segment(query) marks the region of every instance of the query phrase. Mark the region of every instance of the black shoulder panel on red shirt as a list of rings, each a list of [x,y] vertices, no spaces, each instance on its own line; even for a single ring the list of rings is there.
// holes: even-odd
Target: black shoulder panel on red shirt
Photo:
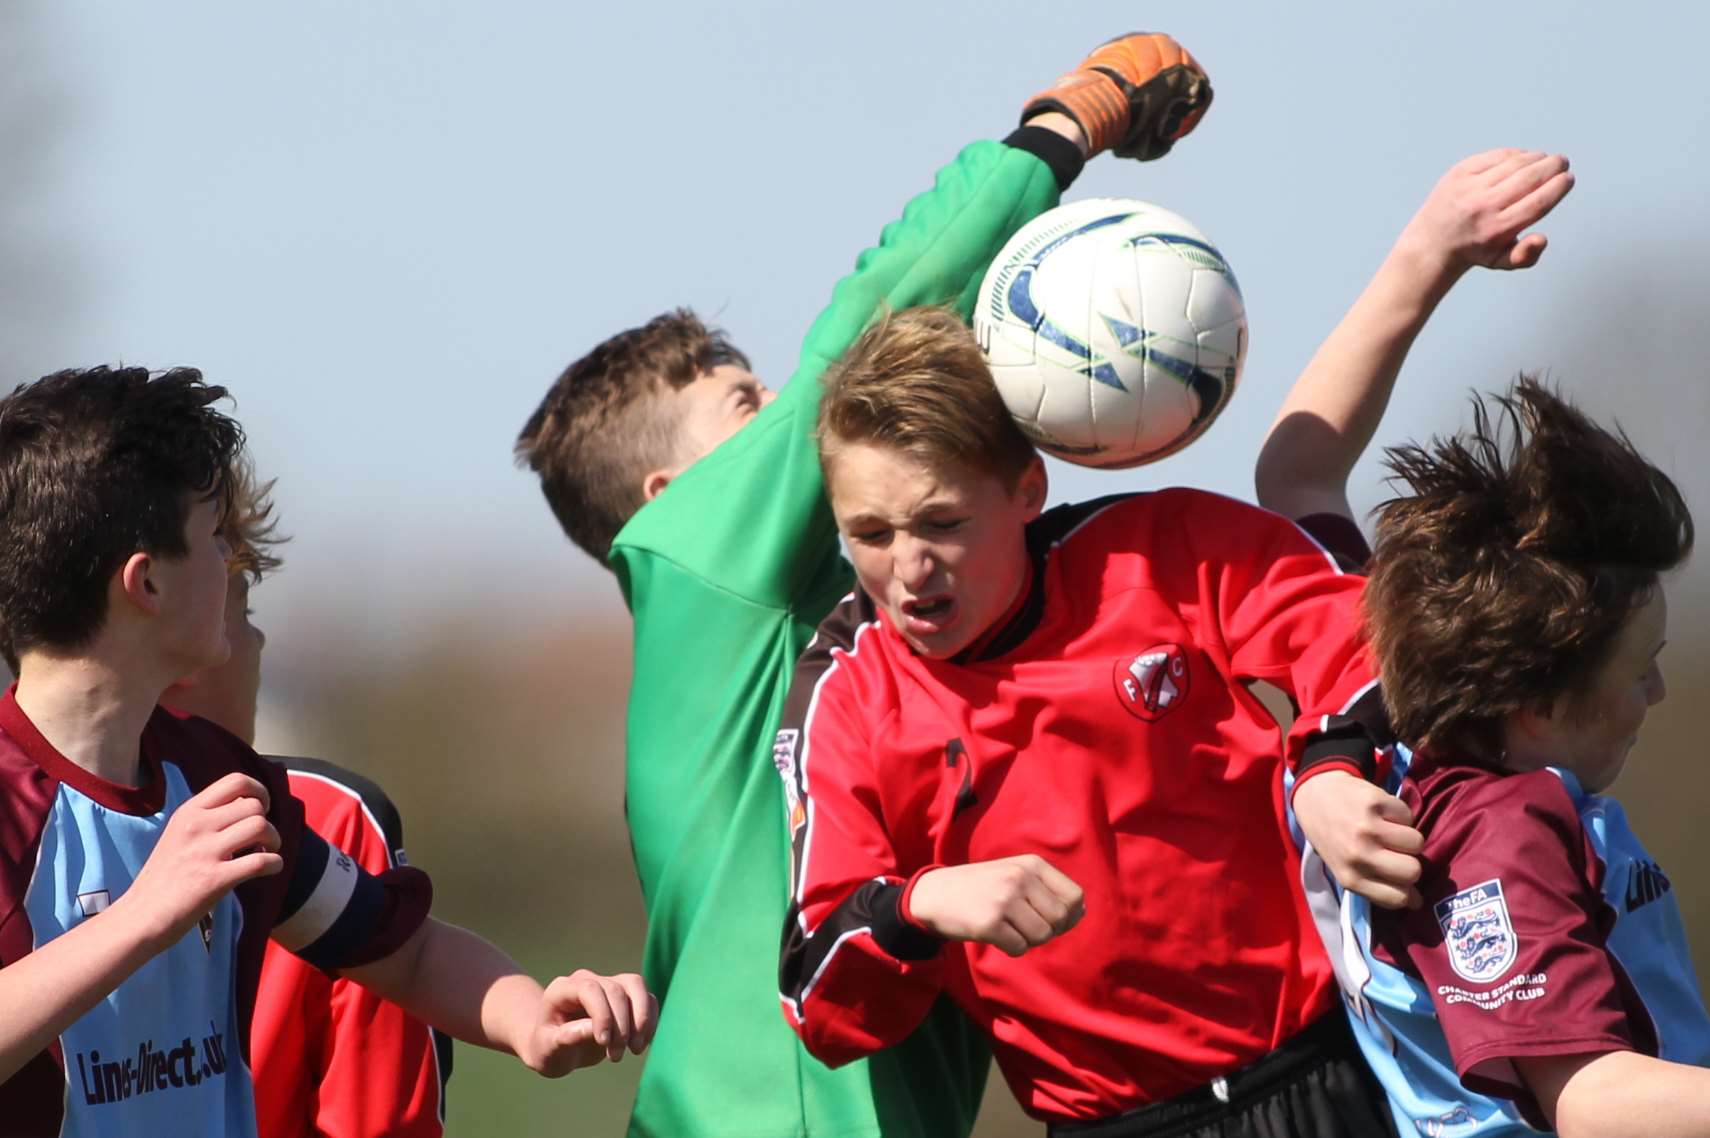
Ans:
[[[379,784],[361,774],[322,759],[303,757],[270,755],[266,757],[293,772],[300,772],[317,776],[338,784],[353,792],[379,825],[388,848],[393,851],[403,849],[404,835],[401,817],[394,803]]]
[[[1084,523],[1108,507],[1139,496],[1133,493],[1108,496],[1080,503],[1061,505],[1046,512],[1027,526],[1026,545],[1031,567],[1027,596],[1003,627],[977,641],[974,647],[954,659],[955,663],[995,659],[1013,650],[1025,641],[1037,627],[1044,613],[1047,598],[1045,580],[1045,571],[1052,551]]]
[[[1336,559],[1339,566],[1346,572],[1362,572],[1370,558],[1371,553],[1369,545],[1359,527],[1350,519],[1338,513],[1317,513],[1295,519],[1297,525]]]

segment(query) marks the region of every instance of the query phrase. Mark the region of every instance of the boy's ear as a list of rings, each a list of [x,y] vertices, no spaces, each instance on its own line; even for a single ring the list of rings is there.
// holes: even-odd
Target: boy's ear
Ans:
[[[660,469],[649,472],[644,478],[642,488],[645,502],[650,502],[662,492],[674,478],[676,472],[664,469]]]
[[[1550,704],[1529,703],[1509,713],[1504,722],[1504,748],[1510,765],[1518,769],[1528,769],[1539,761],[1539,757],[1556,753],[1562,723],[1561,708]]]
[[[683,473],[681,467],[661,467],[655,471],[649,471],[641,481],[641,501],[651,501],[663,494],[674,478]]]
[[[1017,491],[1026,507],[1028,520],[1036,518],[1042,513],[1048,493],[1048,478],[1042,459],[1035,454],[1021,476],[1017,486]]]
[[[149,554],[142,552],[132,554],[124,563],[116,576],[116,595],[147,615],[155,615],[159,612],[160,600],[158,590],[151,577],[153,562]]]

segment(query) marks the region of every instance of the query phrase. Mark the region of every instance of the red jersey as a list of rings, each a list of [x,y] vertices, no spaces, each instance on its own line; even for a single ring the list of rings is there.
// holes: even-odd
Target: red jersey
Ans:
[[[264,960],[251,1034],[259,1138],[439,1138],[444,1129],[444,1084],[451,1071],[451,1039],[358,984],[320,971],[272,943]],[[365,870],[376,875],[404,864],[401,821],[392,802],[375,783],[329,763],[311,759],[285,758],[291,793],[302,802],[307,823],[329,842],[350,855]]]
[[[787,784],[796,868],[781,965],[781,994],[787,1018],[816,1056],[841,1063],[903,1039],[944,990],[989,1034],[1002,1070],[1023,1107],[1045,1120],[1098,1119],[1172,1097],[1258,1059],[1332,1009],[1334,980],[1298,887],[1299,860],[1284,823],[1282,734],[1246,682],[1265,679],[1286,691],[1303,710],[1286,745],[1295,763],[1345,762],[1368,770],[1384,729],[1372,668],[1359,642],[1360,582],[1299,528],[1272,513],[1203,492],[1172,490],[1055,509],[1028,527],[1031,580],[1009,615],[962,657],[940,662],[916,656],[863,595],[847,598],[801,659],[774,755]],[[1086,916],[1071,933],[1014,959],[988,944],[940,941],[901,916],[908,885],[926,869],[1029,853],[1041,855],[1085,889]]]

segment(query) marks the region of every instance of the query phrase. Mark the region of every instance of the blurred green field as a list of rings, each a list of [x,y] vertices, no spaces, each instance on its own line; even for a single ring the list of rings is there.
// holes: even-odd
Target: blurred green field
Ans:
[[[330,612],[323,627],[292,627],[291,636],[323,647],[310,671],[279,668],[268,677],[262,744],[354,765],[380,779],[402,808],[411,859],[434,875],[438,915],[486,933],[542,978],[583,966],[610,972],[637,968],[645,923],[622,820],[622,719],[629,672],[627,626],[583,617],[524,633],[484,630],[472,623],[420,628],[380,658],[341,635],[346,623]],[[1710,662],[1695,605],[1682,597],[1666,662],[1676,698],[1657,708],[1619,790],[1653,853],[1671,874],[1701,962],[1710,957],[1710,873],[1703,872],[1701,815],[1710,793],[1710,777],[1691,742],[1697,693],[1710,686]],[[621,1136],[641,1065],[634,1057],[551,1082],[535,1077],[510,1058],[459,1045],[449,1099],[450,1133],[465,1136]],[[1042,1132],[1017,1109],[994,1071],[978,1133],[981,1138],[1017,1138]]]

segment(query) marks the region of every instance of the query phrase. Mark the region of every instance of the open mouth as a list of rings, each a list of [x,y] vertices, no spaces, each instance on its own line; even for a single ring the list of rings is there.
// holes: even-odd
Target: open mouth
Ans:
[[[955,598],[945,595],[935,597],[906,601],[900,606],[908,631],[918,634],[925,634],[939,631],[953,618],[956,606]]]

